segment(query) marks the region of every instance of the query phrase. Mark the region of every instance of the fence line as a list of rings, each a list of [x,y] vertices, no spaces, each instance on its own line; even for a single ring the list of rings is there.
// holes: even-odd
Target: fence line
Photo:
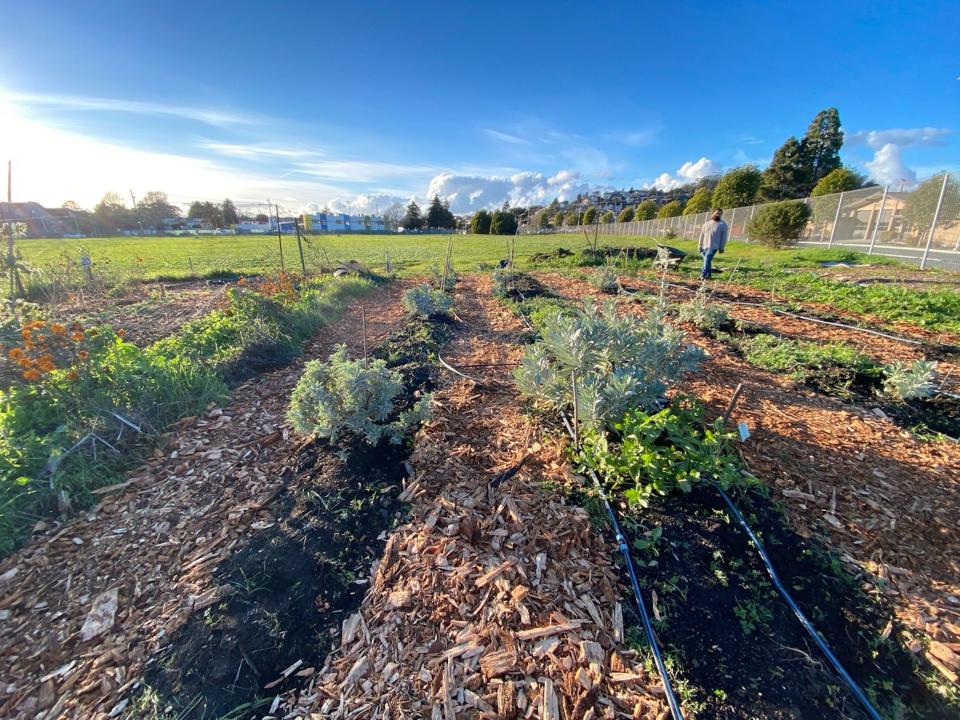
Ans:
[[[920,269],[933,264],[960,270],[960,179],[948,173],[943,173],[913,184],[905,191],[906,183],[871,187],[802,199],[811,209],[811,216],[797,243],[803,246],[851,248],[862,252],[918,262]],[[709,219],[709,212],[621,223],[601,223],[555,228],[556,232],[568,234],[595,233],[602,237],[621,236],[645,236],[668,239],[676,237],[697,240],[704,223]],[[746,240],[748,223],[766,203],[724,209],[724,218],[729,225],[731,239]],[[539,231],[530,224],[522,231],[531,234]]]

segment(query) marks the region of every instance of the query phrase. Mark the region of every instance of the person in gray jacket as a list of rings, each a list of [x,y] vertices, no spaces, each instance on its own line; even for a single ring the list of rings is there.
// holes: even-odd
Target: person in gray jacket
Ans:
[[[722,219],[722,210],[718,208],[713,210],[711,217],[702,228],[699,240],[699,250],[703,258],[703,266],[700,277],[703,280],[710,279],[712,272],[712,261],[716,254],[724,252],[729,233],[727,224]]]

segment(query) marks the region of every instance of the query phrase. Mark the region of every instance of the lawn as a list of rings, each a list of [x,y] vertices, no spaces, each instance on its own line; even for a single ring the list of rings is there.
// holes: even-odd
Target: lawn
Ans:
[[[125,275],[146,279],[199,277],[225,271],[246,274],[277,271],[281,266],[277,236],[236,236],[187,238],[177,237],[119,237],[76,239],[36,239],[18,241],[18,248],[28,266],[43,267],[58,264],[66,256],[77,262],[82,248],[89,252],[95,267],[109,275]],[[330,261],[354,259],[382,270],[388,253],[397,271],[406,274],[426,271],[432,263],[440,264],[450,235],[324,235],[308,237],[303,246],[307,269],[320,267],[328,257]],[[731,242],[725,255],[718,259],[719,266],[732,264],[738,256],[743,258],[743,267],[778,267],[813,266],[823,260],[842,260],[851,253],[842,250],[800,249],[773,250],[754,244]],[[479,263],[495,263],[506,256],[508,243],[513,237],[481,235],[454,235],[453,262],[460,269],[475,269]],[[573,250],[582,248],[587,244],[583,235],[521,235],[516,238],[516,259],[521,267],[529,255],[562,247]],[[283,236],[284,266],[289,269],[300,267],[296,237]],[[652,238],[624,237],[600,239],[607,244],[652,247],[655,242]],[[678,239],[669,243],[695,254],[695,243]]]

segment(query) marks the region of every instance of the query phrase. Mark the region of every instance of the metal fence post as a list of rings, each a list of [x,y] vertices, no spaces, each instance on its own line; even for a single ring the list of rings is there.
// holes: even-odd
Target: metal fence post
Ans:
[[[828,243],[828,248],[832,247],[837,227],[839,217],[842,206],[843,197],[845,193],[841,191],[838,201],[838,205],[831,230],[831,234]]]
[[[928,257],[934,234],[936,225],[938,221],[949,177],[949,173],[945,172],[937,205],[933,218],[928,236],[928,239],[920,265],[920,270],[924,269]]]
[[[868,251],[868,255],[872,254],[876,241],[878,230],[881,224],[889,187],[889,184],[885,184],[884,189],[878,214],[872,231],[870,245]]]

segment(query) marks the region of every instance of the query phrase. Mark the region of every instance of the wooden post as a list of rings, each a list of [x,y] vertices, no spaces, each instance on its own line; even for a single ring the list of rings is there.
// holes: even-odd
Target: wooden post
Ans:
[[[579,406],[577,388],[577,375],[575,369],[571,375],[573,410],[573,422],[574,444],[575,447],[578,451],[580,447],[579,438]]]
[[[303,277],[305,278],[307,274],[306,271],[304,256],[299,226],[299,222],[295,217],[295,225],[298,249],[300,258]]]
[[[367,367],[367,336],[365,314],[365,307],[361,304],[360,308],[361,312],[362,336],[362,345],[364,362],[364,366]]]
[[[743,383],[739,383],[736,388],[732,397],[722,417],[722,426],[726,426],[730,416],[743,390]]]
[[[280,226],[280,222],[279,209],[278,204],[275,204],[275,209],[277,224],[277,232],[280,256],[281,272],[285,271],[284,260],[282,242],[282,238]]]

